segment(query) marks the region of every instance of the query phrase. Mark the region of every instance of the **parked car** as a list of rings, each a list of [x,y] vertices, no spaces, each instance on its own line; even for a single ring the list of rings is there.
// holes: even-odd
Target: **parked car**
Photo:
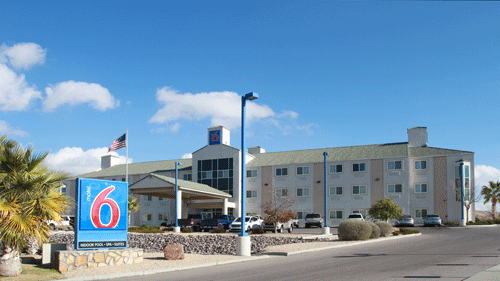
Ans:
[[[396,226],[407,226],[414,227],[414,219],[409,215],[404,215],[400,217],[396,220]]]
[[[305,226],[306,228],[310,228],[311,226],[315,226],[322,227],[323,225],[323,219],[320,214],[312,213],[305,215]]]
[[[71,229],[74,225],[74,216],[72,221],[70,216],[64,215],[63,214],[60,218],[60,221],[50,220],[47,221],[47,223],[52,230],[66,230]]]
[[[210,219],[203,219],[200,226],[202,231],[208,231],[213,228],[222,227],[226,230],[230,229],[229,228],[229,225],[234,221],[234,217],[231,215],[215,215],[214,218]]]
[[[187,219],[178,219],[178,223],[179,227],[192,227],[195,231],[199,231],[202,219],[202,215],[198,214],[188,214]]]
[[[299,228],[299,220],[297,219],[292,219],[293,227],[295,228]]]
[[[363,215],[360,213],[353,213],[349,215],[347,219],[349,220],[353,220],[364,221]]]
[[[275,230],[279,233],[283,233],[286,229],[290,233],[294,232],[293,231],[294,225],[294,221],[292,220],[287,221],[289,222],[281,223],[279,222],[275,223],[267,222],[264,220],[262,227],[266,232],[269,231],[275,231]]]
[[[429,214],[431,215],[427,215],[424,220],[424,226],[441,226],[442,222],[442,221],[439,215],[435,214]]]
[[[263,221],[262,217],[258,216],[246,216],[245,219],[245,231],[247,232],[254,228],[258,227],[262,227]],[[242,220],[241,217],[239,217],[231,223],[229,227],[229,231],[234,232],[242,231],[241,230],[241,224]]]

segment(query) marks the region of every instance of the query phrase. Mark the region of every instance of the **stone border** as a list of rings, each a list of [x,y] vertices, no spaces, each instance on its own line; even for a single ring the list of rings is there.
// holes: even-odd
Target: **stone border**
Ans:
[[[143,249],[133,248],[129,248],[125,249],[115,249],[109,250],[105,249],[101,250],[80,250],[60,251],[56,251],[55,259],[56,263],[56,269],[62,272],[70,271],[83,268],[102,267],[126,264],[143,263]]]

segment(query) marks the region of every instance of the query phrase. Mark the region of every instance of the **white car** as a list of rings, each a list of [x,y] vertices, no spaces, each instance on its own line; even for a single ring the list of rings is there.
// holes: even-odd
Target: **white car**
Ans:
[[[61,216],[60,222],[58,222],[54,220],[48,220],[47,223],[52,230],[70,228],[71,223],[70,225],[71,218],[68,216]]]
[[[252,229],[257,227],[261,227],[263,223],[263,221],[262,217],[258,216],[246,216],[245,219],[245,231],[248,232]],[[229,231],[234,232],[242,231],[241,230],[241,217],[239,217],[233,221],[230,225],[229,227]]]
[[[353,220],[364,221],[363,215],[360,213],[352,213],[354,214],[350,214],[347,219],[349,220]]]

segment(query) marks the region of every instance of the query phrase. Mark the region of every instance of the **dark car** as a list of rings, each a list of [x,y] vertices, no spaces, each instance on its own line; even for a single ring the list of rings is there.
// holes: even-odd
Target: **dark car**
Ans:
[[[442,221],[439,215],[435,214],[429,214],[431,215],[427,215],[424,221],[424,226],[440,226],[442,225]]]
[[[396,226],[409,226],[413,227],[414,225],[414,220],[411,216],[407,215],[406,215],[399,217],[396,221]]]
[[[305,217],[305,226],[306,228],[310,228],[311,226],[315,226],[322,227],[323,225],[323,218],[319,215],[321,214],[310,213],[312,214],[307,214]]]

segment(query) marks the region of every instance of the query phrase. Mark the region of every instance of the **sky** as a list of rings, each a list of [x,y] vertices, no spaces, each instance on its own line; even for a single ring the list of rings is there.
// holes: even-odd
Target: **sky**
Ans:
[[[231,145],[241,149],[241,96],[250,92],[258,93],[259,99],[246,103],[246,146],[259,146],[270,152],[398,142],[407,142],[407,129],[416,126],[428,127],[428,146],[475,152],[475,181],[478,188],[492,181],[500,180],[500,122],[499,118],[500,90],[500,2],[308,1],[0,1],[0,132],[40,152],[50,152],[45,162],[53,168],[76,175],[100,169],[100,157],[106,154],[111,143],[128,130],[129,163],[187,158],[195,151],[207,144],[207,127],[222,125],[231,130]],[[127,149],[114,151],[124,164]],[[489,209],[489,205],[477,204],[476,209]]]

